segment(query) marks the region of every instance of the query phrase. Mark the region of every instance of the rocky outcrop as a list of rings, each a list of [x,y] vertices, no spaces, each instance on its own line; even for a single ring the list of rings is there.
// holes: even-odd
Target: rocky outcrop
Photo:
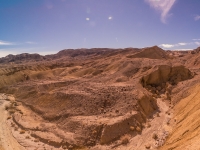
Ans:
[[[189,79],[191,79],[193,76],[190,70],[186,68],[183,66],[176,66],[172,67],[170,66],[164,65],[162,66],[158,66],[158,68],[154,71],[143,77],[142,76],[141,82],[144,87],[151,86],[156,86],[156,87],[160,86],[160,88],[164,88],[167,82],[171,84],[172,85],[176,85],[178,82],[183,81]]]

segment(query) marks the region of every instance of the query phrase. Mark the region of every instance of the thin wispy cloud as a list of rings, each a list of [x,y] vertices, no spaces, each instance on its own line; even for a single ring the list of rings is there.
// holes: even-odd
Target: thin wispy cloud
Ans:
[[[26,44],[38,44],[35,42],[31,41],[27,41]]]
[[[15,45],[15,44],[11,42],[5,41],[0,40],[0,45]]]
[[[184,49],[174,49],[177,51],[184,51],[193,50],[191,49],[186,49],[182,48]]]
[[[195,44],[199,46],[200,44],[200,42],[194,42]]]
[[[149,3],[150,6],[157,10],[161,13],[161,21],[164,23],[166,23],[167,16],[168,17],[170,16],[169,12],[172,7],[176,1],[177,0],[144,0],[148,3]]]
[[[25,48],[20,47],[16,48],[0,48],[0,57],[4,57],[10,54],[16,55],[18,54],[25,53],[29,53],[34,54],[32,53],[37,53],[41,55],[44,55],[56,53],[56,50],[52,50],[47,47],[37,47]]]
[[[175,47],[184,46],[192,44],[195,44],[191,42],[188,43],[182,42],[179,43],[173,44],[162,44],[158,45],[161,46],[163,48],[171,48]]]
[[[160,44],[162,45],[158,45],[164,48],[173,48],[175,46],[171,44]]]
[[[188,43],[178,43],[178,45],[183,46],[188,45]]]
[[[196,21],[200,20],[200,15],[196,15],[194,18],[195,22]]]
[[[200,39],[191,39],[195,41],[196,41],[200,40]]]
[[[160,44],[159,46],[163,48],[171,48],[179,47],[183,46],[181,47],[189,45],[195,45],[199,46],[200,44],[200,42],[196,41],[197,42],[187,42],[189,43],[182,42],[174,44]],[[194,40],[194,39],[193,38],[193,40]],[[196,39],[195,38],[195,40],[196,40]],[[197,40],[198,40],[198,39],[197,38]]]

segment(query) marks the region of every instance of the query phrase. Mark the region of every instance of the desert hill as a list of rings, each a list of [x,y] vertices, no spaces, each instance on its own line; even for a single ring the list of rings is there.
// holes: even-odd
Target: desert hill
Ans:
[[[169,57],[164,50],[163,50],[157,46],[152,46],[154,47],[149,47],[141,49],[139,52],[133,55],[129,56],[131,58],[143,58],[158,59],[165,59]]]
[[[12,94],[15,98],[7,109],[10,114],[8,122],[12,125],[13,133],[20,144],[27,148],[41,148],[39,144],[30,144],[30,139],[26,139],[21,138],[20,130],[25,130],[25,135],[43,143],[47,148],[60,149],[111,149],[182,149],[185,147],[195,149],[200,148],[197,140],[200,134],[198,111],[200,106],[198,102],[199,76],[199,57],[198,48],[192,51],[166,51],[156,46],[140,49],[136,48],[116,49],[99,48],[93,49],[62,50],[56,54],[42,56],[38,54],[31,54],[9,55],[0,59],[0,93]],[[193,122],[188,126],[188,122]]]
[[[46,58],[38,54],[34,54],[22,53],[24,54],[12,55],[13,54],[8,55],[5,57],[0,58],[0,63],[5,63],[14,62],[16,63],[20,61],[41,61]]]

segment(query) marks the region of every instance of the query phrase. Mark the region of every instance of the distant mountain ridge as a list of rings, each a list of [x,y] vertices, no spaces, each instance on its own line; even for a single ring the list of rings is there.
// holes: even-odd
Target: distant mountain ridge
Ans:
[[[62,50],[55,54],[47,55],[43,56],[39,54],[35,53],[35,54],[24,53],[15,55],[10,54],[5,57],[0,58],[0,63],[20,62],[24,61],[31,62],[37,61],[50,60],[57,59],[65,57],[74,58],[80,58],[96,56],[107,56],[116,55],[120,53],[129,53],[130,55],[126,57],[131,58],[141,58],[160,59],[165,59],[169,57],[167,51],[166,51],[161,48],[157,46],[151,46],[153,47],[140,48],[142,49],[136,48],[126,48],[122,49],[122,48],[117,49],[109,48],[101,48],[81,49],[66,49]],[[200,47],[197,48],[191,51],[191,53],[199,53],[199,51]]]
[[[130,48],[120,49],[102,48],[93,48],[91,49],[66,49],[62,50],[55,54],[47,55],[43,56],[38,54],[33,54],[25,53],[14,55],[10,54],[5,57],[0,58],[0,63],[18,62],[23,61],[38,61],[47,60],[56,59],[64,57],[72,57],[70,58],[79,57],[95,56],[102,55],[100,56],[107,55],[111,55],[122,52],[135,51],[140,50],[137,48]]]

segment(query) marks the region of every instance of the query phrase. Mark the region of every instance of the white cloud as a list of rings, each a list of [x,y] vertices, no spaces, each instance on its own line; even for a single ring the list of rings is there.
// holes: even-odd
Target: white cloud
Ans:
[[[178,43],[178,45],[182,46],[190,44],[188,43]]]
[[[160,44],[162,45],[158,45],[164,48],[170,48],[174,47],[174,45],[168,44]]]
[[[164,23],[166,23],[166,18],[170,16],[169,14],[168,14],[170,10],[174,4],[176,0],[145,0],[146,2],[150,4],[150,6],[159,11],[160,11],[161,15],[161,21]]]
[[[175,47],[184,46],[192,44],[193,43],[189,43],[179,42],[181,43],[173,44],[161,44],[160,46],[164,48],[171,48]]]
[[[200,45],[200,42],[193,42],[197,45]]]
[[[38,44],[36,42],[30,41],[25,42],[28,44]]]
[[[160,44],[159,46],[163,48],[168,48],[181,47],[188,45],[198,45],[199,47],[200,43],[200,42],[196,41],[197,42],[190,42],[186,43],[182,42],[175,44]],[[197,39],[192,39],[195,40]],[[198,38],[197,40],[199,40]]]
[[[200,15],[196,15],[194,18],[195,22],[196,21],[200,20]]]
[[[193,49],[174,49],[177,51],[186,51],[191,50]]]
[[[86,18],[87,21],[91,20],[89,19],[91,18]]]
[[[14,45],[14,43],[9,42],[0,40],[0,45]]]
[[[111,20],[112,20],[112,16],[109,16],[108,19]]]

